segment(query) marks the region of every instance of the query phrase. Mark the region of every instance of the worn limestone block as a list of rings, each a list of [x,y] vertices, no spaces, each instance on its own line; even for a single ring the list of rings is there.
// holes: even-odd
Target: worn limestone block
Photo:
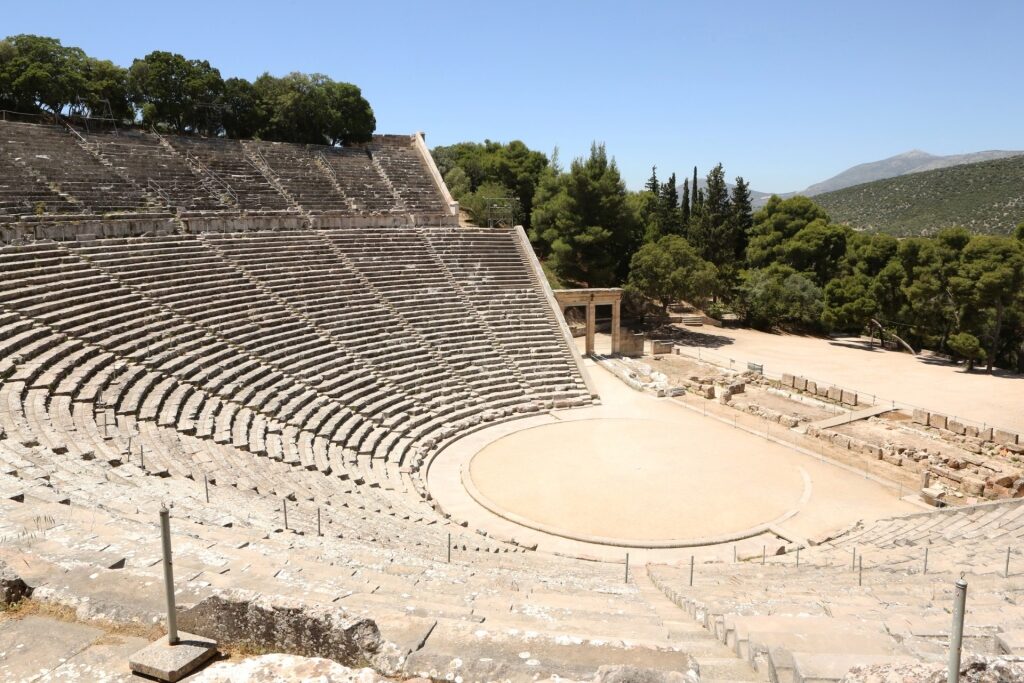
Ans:
[[[816,395],[820,397],[828,397],[828,387],[821,384],[816,384]]]
[[[947,424],[946,429],[955,433],[962,435],[966,433],[966,426],[961,422],[952,418],[947,420]]]
[[[817,384],[815,381],[807,380],[806,385],[806,389],[807,393],[812,394],[817,394]]]
[[[807,388],[807,382],[806,378],[800,377],[796,377],[794,380],[794,389],[801,391],[805,391]]]
[[[992,438],[995,443],[1007,445],[1016,444],[1018,441],[1018,434],[999,429],[994,429]]]
[[[168,636],[164,636],[129,657],[129,667],[132,672],[171,683],[178,681],[199,669],[217,653],[215,641],[188,633],[179,631],[179,641],[173,645],[168,645]]]
[[[311,657],[324,657],[346,665],[359,665],[375,659],[385,644],[375,622],[367,618],[350,615],[340,608],[306,604],[299,601],[282,598],[272,599],[252,592],[232,590],[206,599],[178,615],[179,628],[208,637],[215,637],[223,645],[245,645],[261,649]]]
[[[947,425],[947,416],[939,414],[933,413],[929,416],[928,425],[932,427],[941,429],[945,429]]]
[[[352,669],[324,658],[308,658],[285,654],[269,654],[250,658],[235,662],[228,661],[216,663],[189,679],[190,683],[231,683],[237,681],[293,681],[297,683],[301,681],[329,681],[333,683],[386,683],[387,679],[383,678],[370,668]]]
[[[854,406],[858,405],[858,393],[846,390],[841,390],[841,400],[844,405]]]
[[[993,428],[983,428],[978,430],[977,438],[983,442],[991,442],[993,439]]]
[[[917,424],[924,425],[928,425],[929,423],[930,415],[927,411],[919,409],[913,409],[912,422]]]
[[[782,376],[781,383],[783,386],[791,388],[794,387],[795,378],[792,374],[784,373]]]
[[[31,596],[32,590],[21,578],[21,577],[0,559],[0,609],[4,609],[25,599]]]
[[[961,483],[964,492],[970,495],[979,496],[983,493],[985,486],[985,482],[979,479],[972,477],[964,477]]]
[[[842,391],[840,387],[830,386],[827,391],[827,395],[830,400],[837,402],[841,402],[842,396]]]
[[[964,425],[964,434],[969,437],[976,438],[979,436],[979,428],[971,425]]]
[[[837,446],[843,448],[850,448],[850,437],[840,434],[835,434],[832,438],[832,443]]]
[[[685,671],[666,671],[626,665],[600,666],[592,683],[699,683],[700,679],[698,665],[690,658],[690,664]]]

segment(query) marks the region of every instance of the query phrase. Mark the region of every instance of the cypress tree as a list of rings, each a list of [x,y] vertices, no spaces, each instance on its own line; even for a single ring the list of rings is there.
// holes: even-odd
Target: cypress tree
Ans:
[[[689,180],[685,177],[682,190],[681,197],[682,204],[681,209],[682,225],[685,230],[689,223],[690,219],[690,207],[689,184]]]
[[[698,187],[697,166],[694,165],[692,182],[690,187],[691,193],[691,214],[696,209],[698,202]]]

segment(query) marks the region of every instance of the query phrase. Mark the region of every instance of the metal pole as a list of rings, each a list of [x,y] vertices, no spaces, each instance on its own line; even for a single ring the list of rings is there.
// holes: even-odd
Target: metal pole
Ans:
[[[142,470],[145,470],[144,451],[144,445],[140,444],[140,466]]]
[[[1004,572],[1004,578],[1009,578],[1009,568],[1011,551],[1011,547],[1008,546],[1007,548],[1005,565]]]
[[[925,546],[924,560],[923,569],[923,574],[926,574],[928,569],[928,558],[929,550],[928,546]]]
[[[796,565],[797,569],[799,567],[800,559],[800,549],[801,548],[797,547],[796,552]]]
[[[855,569],[856,564],[856,560],[857,554],[856,547],[854,547],[852,553],[851,566],[851,570]]]
[[[737,547],[735,544],[733,549],[734,551],[733,563],[737,563]]]
[[[858,586],[862,586],[862,555],[858,557]]]
[[[209,492],[208,477],[204,473],[204,479],[205,499],[208,504],[210,501]]]
[[[695,556],[691,555],[690,563],[690,567],[689,586],[691,587],[693,586],[694,566],[694,557]]]
[[[282,498],[282,504],[284,523],[284,527],[287,531],[288,527],[287,498]]]
[[[947,678],[947,683],[959,683],[962,641],[967,585],[961,576],[955,583],[954,607],[949,650],[949,660]]]
[[[447,535],[447,563],[451,563],[451,536],[450,531]]]
[[[762,565],[764,565],[766,561],[766,547],[767,546],[763,545],[762,552]]]
[[[317,535],[322,537],[321,522],[321,512],[320,507],[317,507]]]
[[[169,512],[166,506],[162,506],[159,513],[160,517],[162,544],[164,577],[167,611],[168,644],[173,645],[177,644],[179,640],[176,622],[176,615],[173,574],[169,518]]]
[[[625,577],[624,582],[628,584],[629,576],[629,553],[626,553],[625,558]]]

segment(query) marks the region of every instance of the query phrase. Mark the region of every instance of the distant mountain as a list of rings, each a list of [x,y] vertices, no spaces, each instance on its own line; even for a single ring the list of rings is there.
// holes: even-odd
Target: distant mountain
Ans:
[[[1024,218],[1024,155],[1019,154],[987,161],[979,161],[929,170],[911,172],[814,196],[814,201],[826,210],[834,222],[847,223],[855,228],[904,235],[932,234],[942,227],[959,226],[981,233],[1009,234]]]
[[[967,164],[1000,159],[1024,154],[1024,151],[1010,151],[992,150],[965,154],[942,156],[933,155],[919,150],[913,150],[878,161],[865,163],[854,166],[828,179],[810,186],[799,194],[812,196],[874,181],[920,172]]]

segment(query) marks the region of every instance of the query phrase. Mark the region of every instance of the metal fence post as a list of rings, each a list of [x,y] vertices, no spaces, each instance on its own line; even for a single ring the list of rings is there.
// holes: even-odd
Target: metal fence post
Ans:
[[[1009,545],[1007,548],[1005,564],[1004,573],[1004,578],[1009,578],[1009,568],[1011,551],[1011,547]]]
[[[451,563],[451,534],[450,531],[447,535],[447,563]]]
[[[282,505],[284,524],[284,528],[288,531],[288,521],[287,502],[287,498],[282,498]]]
[[[762,564],[763,566],[766,562],[766,547],[767,546],[763,545],[762,550]]]
[[[694,568],[694,557],[695,556],[691,555],[690,561],[690,565],[689,586],[691,587],[693,586]]]
[[[625,558],[625,575],[624,582],[628,584],[629,578],[629,553],[626,553]]]
[[[204,479],[205,499],[208,504],[210,502],[209,491],[208,477],[204,473]]]
[[[862,564],[862,560],[863,556],[862,555],[858,557],[858,586],[862,586],[862,571],[863,567]]]
[[[928,546],[925,546],[924,560],[923,567],[923,574],[926,574],[928,569],[928,560],[929,550]]]
[[[857,554],[856,547],[853,547],[852,551],[851,566],[851,570],[855,569],[856,565],[856,560]]]
[[[801,548],[797,547],[796,552],[796,565],[797,569],[799,567],[800,559],[800,549]]]
[[[961,655],[967,584],[962,577],[955,582],[955,591],[953,615],[950,640],[947,683],[959,683]]]
[[[163,560],[163,566],[167,612],[168,644],[173,645],[178,643],[179,639],[176,622],[176,615],[172,559],[169,519],[169,512],[166,506],[162,505],[159,513],[160,517]]]
[[[321,520],[321,511],[319,505],[317,508],[317,535],[322,537]]]

